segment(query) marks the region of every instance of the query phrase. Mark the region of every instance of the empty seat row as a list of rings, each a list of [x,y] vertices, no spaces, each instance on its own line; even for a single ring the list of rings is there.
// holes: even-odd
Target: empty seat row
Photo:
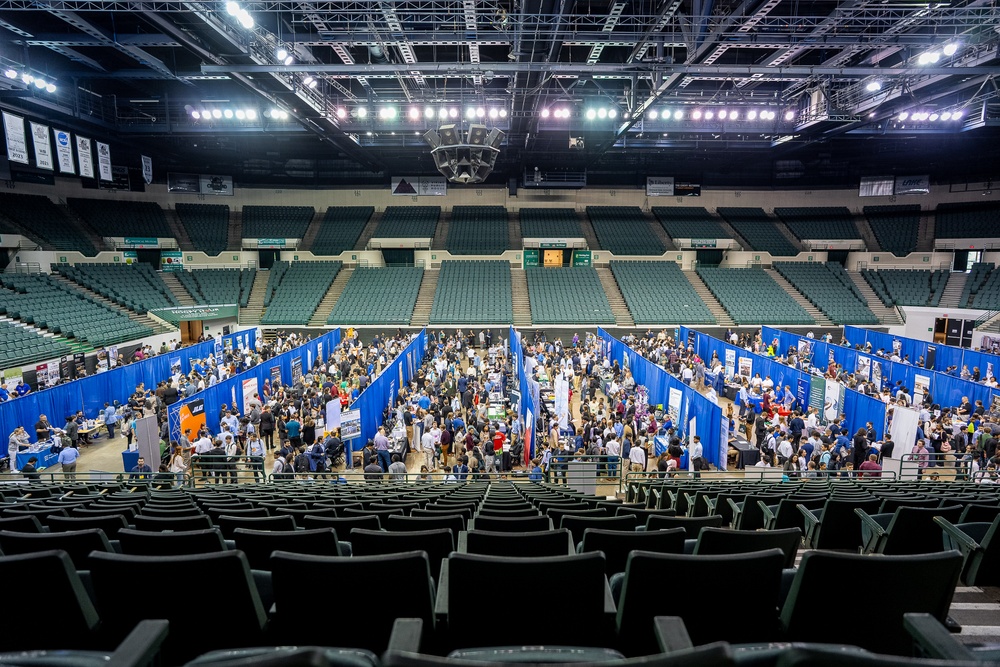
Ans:
[[[441,211],[440,206],[388,206],[383,213],[372,238],[418,238],[425,239],[434,237]]]
[[[587,213],[602,249],[606,249],[616,255],[662,255],[667,249],[664,244],[654,232],[650,222],[639,207],[631,206],[587,206]]]
[[[202,251],[210,255],[217,256],[227,248],[230,217],[230,209],[228,205],[186,203],[181,202],[176,204],[175,211],[196,250]]]
[[[948,280],[948,270],[893,269],[864,269],[860,272],[876,294],[885,305],[918,306],[937,307]]]
[[[882,250],[892,253],[897,256],[905,256],[912,252],[916,249],[921,211],[919,204],[864,206],[863,212]]]
[[[941,239],[964,238],[985,238],[990,239],[995,237],[997,228],[1000,223],[1000,206],[996,201],[985,201],[950,203],[940,203],[935,210],[935,238]]]
[[[241,307],[247,307],[257,269],[201,269],[192,271],[178,271],[173,274],[185,288],[197,304],[206,305],[237,304]]]
[[[291,238],[300,239],[305,236],[306,231],[315,214],[315,209],[310,206],[243,206],[242,211],[242,238],[247,239],[276,238]]]
[[[582,322],[600,324],[615,324],[615,318],[596,270],[591,267],[566,267],[552,268],[530,267],[525,269],[533,324],[552,324]]]
[[[658,324],[715,324],[716,320],[678,265],[673,262],[649,261],[624,261],[616,260],[609,263],[633,319],[637,325]]]
[[[354,270],[338,299],[327,321],[328,324],[392,324],[409,325],[423,276],[423,267],[362,267]]]
[[[502,260],[470,261],[446,260],[442,262],[429,319],[429,324],[503,324],[513,322],[513,313],[510,263]]]
[[[342,262],[292,262],[282,274],[280,283],[276,285],[261,320],[261,324],[307,324],[332,284],[342,267]]]
[[[57,264],[52,267],[57,273],[116,303],[140,314],[152,309],[175,307],[181,305],[152,266],[144,262],[130,265],[122,264]]]
[[[169,238],[173,236],[163,211],[157,203],[145,201],[133,201],[105,198],[99,199],[67,198],[67,205],[77,213],[100,235],[106,237],[128,237]]]
[[[74,223],[68,215],[45,195],[31,195],[5,192],[0,194],[0,214],[19,225],[20,230],[12,230],[7,233],[25,233],[28,237],[45,246],[58,250],[78,251],[89,257],[97,255],[97,250],[88,234]]]
[[[522,238],[549,238],[560,239],[579,238],[583,236],[577,211],[571,208],[520,208],[519,215]]]
[[[455,206],[452,210],[446,247],[449,252],[458,255],[498,255],[509,249],[508,217],[507,210],[501,206]]]
[[[825,314],[836,324],[878,324],[878,319],[869,308],[863,296],[841,265],[835,262],[817,263],[789,262],[774,262],[774,268],[813,304]]]
[[[839,240],[860,239],[861,235],[854,221],[850,210],[846,207],[776,207],[774,211],[775,215],[782,220],[791,232],[800,240],[814,239],[819,240]]]
[[[330,206],[327,210],[321,222],[311,248],[305,248],[317,255],[336,255],[354,248],[363,231],[374,211],[374,207],[367,206],[345,207]]]
[[[752,249],[780,256],[792,256],[798,254],[798,250],[784,234],[779,227],[779,222],[769,217],[763,209],[751,207],[718,207],[717,211],[750,245]]]
[[[686,206],[673,206],[671,207],[653,207],[652,211],[662,225],[669,236],[674,239],[682,238],[711,239],[729,238],[730,236],[719,223],[704,207]]]
[[[725,268],[702,266],[697,268],[697,272],[712,293],[737,324],[779,323],[788,325],[799,324],[814,324],[814,319],[761,268]]]

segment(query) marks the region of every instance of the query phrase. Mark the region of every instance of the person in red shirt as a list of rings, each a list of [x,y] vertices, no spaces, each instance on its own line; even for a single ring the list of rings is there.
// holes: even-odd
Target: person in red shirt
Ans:
[[[866,461],[862,462],[858,469],[862,471],[862,476],[867,477],[881,477],[882,466],[877,463],[878,454],[871,454]]]

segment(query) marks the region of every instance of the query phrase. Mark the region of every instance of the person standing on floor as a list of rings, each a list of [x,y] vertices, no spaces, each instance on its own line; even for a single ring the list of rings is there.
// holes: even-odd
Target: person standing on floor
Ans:
[[[79,451],[75,442],[69,439],[69,445],[62,448],[59,454],[58,461],[61,465],[63,473],[65,473],[67,481],[75,481],[76,477],[77,461],[80,455]]]

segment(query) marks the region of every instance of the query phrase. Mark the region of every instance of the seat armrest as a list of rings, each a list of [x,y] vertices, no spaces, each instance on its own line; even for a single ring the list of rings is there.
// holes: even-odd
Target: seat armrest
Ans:
[[[468,531],[462,530],[464,531],[459,531],[458,535],[457,552],[460,553],[467,553],[467,543]]]
[[[957,526],[940,516],[935,516],[932,520],[939,526],[947,537],[966,555],[976,550],[981,547],[974,539],[964,532]]]
[[[685,497],[687,505],[687,516],[694,516],[695,508],[696,495],[687,492],[683,492],[683,496]]]
[[[657,641],[662,653],[670,653],[676,651],[693,648],[693,644],[682,618],[674,616],[658,616],[653,619]]]
[[[400,652],[417,653],[420,651],[423,628],[423,620],[418,618],[397,618],[394,623],[387,650]]]
[[[607,577],[605,576],[603,580],[604,584],[604,614],[613,616],[617,614],[617,608],[613,594]]]
[[[435,614],[439,619],[446,618],[448,613],[449,569],[449,563],[448,559],[441,559],[441,568],[437,586],[437,593],[435,603]]]
[[[870,536],[862,548],[862,553],[873,553],[880,539],[886,535],[886,530],[876,519],[860,508],[855,508],[855,514],[860,518],[863,535],[867,529]]]
[[[972,662],[976,660],[974,654],[965,645],[953,638],[947,629],[939,621],[929,614],[907,613],[903,615],[904,628],[909,633],[920,652],[928,657],[937,659]]]
[[[772,510],[770,506],[766,505],[764,501],[757,501],[758,505],[762,512],[764,518],[765,528],[773,525],[775,517],[775,510]]]
[[[716,514],[715,510],[717,503],[717,498],[711,498],[706,496],[704,499],[707,509],[708,515]]]
[[[815,543],[816,534],[821,524],[821,521],[812,510],[802,505],[796,505],[797,509],[802,513],[804,522],[804,542],[807,547]]]
[[[109,667],[142,667],[159,663],[156,659],[160,647],[167,636],[170,623],[166,620],[141,620],[118,646],[105,664]]]

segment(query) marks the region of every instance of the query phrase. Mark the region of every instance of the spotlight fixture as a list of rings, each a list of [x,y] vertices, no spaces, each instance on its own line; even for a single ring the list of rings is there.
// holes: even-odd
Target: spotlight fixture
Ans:
[[[795,112],[794,112],[790,110],[785,113],[784,117],[786,121],[792,121],[795,117]]]
[[[874,80],[869,82],[866,86],[866,90],[870,92],[876,92],[880,91],[882,87],[880,81]]]
[[[718,112],[718,115],[719,119],[724,120],[726,119],[728,115],[727,111],[724,109]]]
[[[482,107],[477,107],[475,111],[475,114],[477,118],[481,118],[485,117],[486,113],[485,109]]]
[[[951,118],[953,120],[959,120],[963,117],[964,113],[961,109],[957,111],[953,112]]]
[[[34,81],[34,77],[31,74],[27,73],[22,73],[21,78],[22,82],[26,84],[30,84]]]
[[[587,120],[594,120],[597,116],[597,112],[593,109],[589,109],[585,112],[585,116]]]
[[[337,118],[342,119],[346,118],[347,114],[346,108],[342,107],[338,107],[336,111],[336,114]]]
[[[294,63],[294,58],[290,55],[283,60],[283,64],[286,66],[289,66]]]
[[[953,115],[949,112],[946,111],[941,114],[940,119],[943,121],[947,121],[951,119]]]
[[[212,113],[212,117],[216,119],[221,119],[222,117],[222,111],[218,109],[214,109],[211,113]]]
[[[598,109],[597,114],[598,118],[603,119],[607,117],[607,110],[603,108],[599,108],[601,109]]]
[[[706,120],[712,120],[714,116],[714,112],[710,110],[705,112],[704,116]]]
[[[612,120],[616,118],[618,114],[616,109],[612,109],[608,111],[608,118]]]
[[[420,115],[420,110],[416,107],[411,107],[408,112],[408,115],[411,120],[415,120],[419,119]]]
[[[303,80],[303,84],[309,86],[314,80],[315,79],[311,76],[306,76]]]
[[[541,112],[541,117],[544,118],[548,118],[550,114],[550,113],[549,109],[543,109]]]
[[[500,118],[506,118],[508,114],[507,110],[502,108],[499,110],[499,114]]]
[[[427,106],[429,107],[425,107],[424,112],[424,116],[429,119],[434,117],[435,113],[435,111],[433,107]]]
[[[223,112],[223,116],[227,119],[232,119],[234,115],[234,112],[230,109],[225,109]]]
[[[254,120],[257,118],[257,114],[256,110],[252,109],[247,109],[245,113],[246,118],[249,120]]]
[[[692,115],[695,120],[700,120],[702,117],[702,112],[699,110],[695,110]]]
[[[13,69],[7,69],[5,72],[5,76],[10,79],[13,79],[17,78],[17,71]]]
[[[243,120],[247,117],[244,111],[240,109],[235,111],[235,117],[239,120]]]
[[[457,118],[458,116],[458,109],[453,107],[449,109],[448,113],[450,118]]]
[[[649,120],[656,120],[658,117],[658,113],[654,110],[649,110],[646,115]]]
[[[904,121],[908,119],[909,115],[909,113],[904,111],[904,112],[899,113],[897,119],[900,121]]]
[[[476,111],[474,107],[468,107],[465,112],[466,118],[471,119],[475,118]]]
[[[34,85],[35,85],[37,89],[41,90],[43,89],[47,86],[47,82],[43,79],[37,77],[34,81]]]
[[[489,111],[489,115],[490,119],[494,119],[498,118],[499,115],[499,111],[495,108],[491,108]]]
[[[932,121],[937,121],[939,117],[939,113],[931,113],[929,116],[929,120]]]
[[[276,58],[280,61],[284,61],[289,55],[286,49],[280,47],[276,52]]]
[[[738,111],[731,111],[729,114],[729,118],[734,121],[738,120],[739,116],[739,115]]]
[[[191,113],[192,118],[198,121],[201,117],[200,111],[194,110]]]
[[[942,52],[944,56],[949,57],[953,56],[958,51],[959,45],[957,42],[952,42],[947,44],[943,47]]]
[[[675,110],[673,116],[675,120],[679,120],[683,119],[685,113],[681,110]]]
[[[752,109],[748,111],[747,118],[747,119],[751,121],[756,120],[757,116],[757,111]]]
[[[356,114],[358,118],[366,118],[368,114],[367,108],[363,106],[356,108]]]
[[[57,89],[57,87],[52,83],[48,83],[46,87],[46,92],[51,93],[55,93]]]

